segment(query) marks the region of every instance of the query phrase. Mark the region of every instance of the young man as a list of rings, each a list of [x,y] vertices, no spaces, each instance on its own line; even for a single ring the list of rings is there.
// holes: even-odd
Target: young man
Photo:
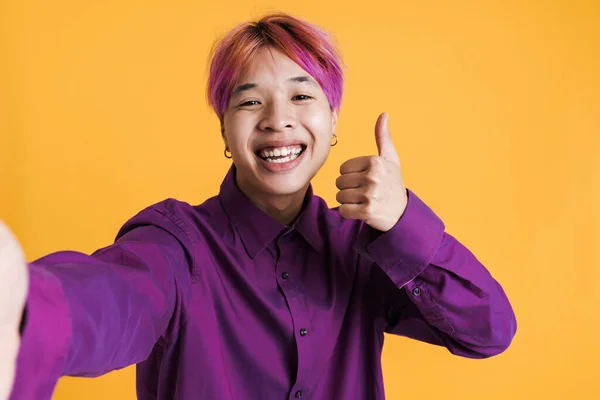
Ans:
[[[172,199],[147,207],[123,225],[114,244],[89,255],[72,252],[56,252],[26,266],[18,247],[4,228],[2,235],[6,248],[0,256],[3,273],[18,277],[18,283],[0,282],[0,294],[12,290],[18,302],[3,298],[4,325],[12,332],[11,350],[14,354],[16,328],[19,323],[27,271],[29,283],[13,398],[18,399],[49,399],[59,376],[95,376],[136,363],[138,399],[362,399],[375,400],[385,398],[380,360],[385,331],[446,347],[456,355],[483,359],[507,349],[517,329],[514,314],[502,288],[469,250],[445,231],[443,221],[403,184],[399,159],[388,130],[386,113],[375,124],[375,139],[380,154],[352,159],[342,164],[337,181],[339,208],[331,209],[313,193],[310,183],[337,141],[336,128],[343,87],[341,61],[325,33],[305,22],[280,13],[237,27],[219,42],[213,53],[208,88],[210,102],[220,120],[226,156],[234,161],[217,195],[197,207]]]

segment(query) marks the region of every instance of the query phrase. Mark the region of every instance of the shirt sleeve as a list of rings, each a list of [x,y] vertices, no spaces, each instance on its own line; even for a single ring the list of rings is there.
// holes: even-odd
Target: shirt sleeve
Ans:
[[[368,291],[374,299],[384,323],[385,332],[408,337],[413,339],[446,347],[451,353],[470,358],[486,358],[503,352],[510,344],[516,332],[516,319],[510,303],[503,289],[471,251],[446,232],[442,220],[412,192],[408,190],[408,204],[404,214],[398,222],[389,232],[379,232],[365,224],[361,228],[357,242],[357,251],[376,265],[372,268]]]
[[[177,328],[177,314],[187,304],[191,282],[192,249],[183,230],[170,221],[164,210],[152,207],[143,211],[126,223],[120,231],[114,244],[88,255],[69,251],[53,253],[29,264],[30,281],[26,306],[26,314],[17,363],[17,372],[11,399],[32,400],[50,399],[58,378],[65,375],[93,377],[146,360],[155,345],[161,338]]]

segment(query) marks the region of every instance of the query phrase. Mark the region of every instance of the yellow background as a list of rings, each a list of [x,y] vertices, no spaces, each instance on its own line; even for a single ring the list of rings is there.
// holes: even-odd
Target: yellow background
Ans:
[[[69,249],[89,252],[110,242],[123,222],[142,208],[170,196],[196,204],[215,194],[229,164],[223,157],[217,119],[205,103],[206,57],[214,39],[237,23],[277,8],[317,23],[335,34],[347,66],[346,92],[338,129],[340,141],[314,183],[317,193],[335,206],[335,180],[340,163],[352,157],[376,152],[372,128],[379,112],[389,111],[391,131],[402,161],[406,183],[444,219],[449,230],[471,249],[503,285],[516,311],[519,329],[511,348],[501,356],[481,361],[461,359],[443,349],[388,335],[383,356],[386,391],[389,399],[599,399],[600,253],[600,5],[597,1],[390,1],[386,2],[308,1],[123,1],[14,0],[0,3],[0,216],[15,230],[30,260],[56,250]],[[134,399],[134,367],[93,379],[61,379],[54,399]]]

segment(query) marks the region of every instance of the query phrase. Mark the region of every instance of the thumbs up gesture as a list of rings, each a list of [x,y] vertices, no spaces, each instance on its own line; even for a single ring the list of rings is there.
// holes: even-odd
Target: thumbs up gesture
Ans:
[[[391,138],[388,127],[388,113],[383,113],[378,118],[375,128],[375,137],[379,155],[354,158],[343,163],[340,168],[341,175],[336,179],[336,185],[339,190],[336,199],[340,203],[339,212],[345,218],[358,219],[363,221],[373,228],[383,232],[390,230],[397,222],[404,212],[408,200],[405,186],[402,177],[399,158]]]

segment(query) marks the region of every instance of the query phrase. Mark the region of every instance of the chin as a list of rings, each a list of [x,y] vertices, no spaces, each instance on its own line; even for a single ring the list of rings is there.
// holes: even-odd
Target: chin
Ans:
[[[297,179],[292,176],[288,177],[280,177],[281,179],[268,179],[259,181],[257,186],[264,192],[274,196],[288,196],[296,194],[301,191],[305,190],[309,183],[309,180],[305,179]],[[290,179],[294,179],[293,181]]]

